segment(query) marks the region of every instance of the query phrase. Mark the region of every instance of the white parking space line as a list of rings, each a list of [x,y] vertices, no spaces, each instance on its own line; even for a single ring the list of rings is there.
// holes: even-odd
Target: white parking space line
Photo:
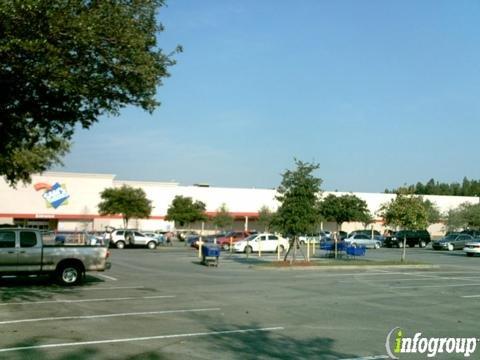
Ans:
[[[421,281],[442,280],[478,280],[479,278],[478,276],[472,277],[437,277],[431,276],[433,277],[419,278],[404,278],[396,279],[398,278],[380,279],[372,279],[367,281],[372,282],[402,282],[406,281],[410,282]],[[349,280],[342,280],[338,282],[345,283],[349,283],[354,282],[359,280],[356,279],[353,279]]]
[[[480,283],[476,283],[472,284],[462,284],[442,285],[427,285],[407,286],[396,286],[388,287],[391,289],[403,289],[422,288],[435,288],[454,287],[459,287],[476,286],[480,286]]]
[[[146,312],[120,313],[98,315],[76,316],[55,317],[45,318],[40,318],[26,319],[14,320],[0,321],[0,325],[12,324],[32,322],[56,321],[69,320],[95,319],[99,318],[122,317],[132,316],[153,315],[158,315],[180,313],[199,312],[216,311],[220,311],[220,308],[207,308],[203,309],[197,309],[175,310],[152,311]]]
[[[14,351],[38,349],[54,348],[78,346],[104,344],[119,343],[141,341],[156,340],[180,338],[223,335],[258,332],[264,332],[284,330],[284,327],[272,327],[268,328],[258,328],[238,330],[215,331],[211,332],[188,333],[182,334],[163,335],[146,337],[130,338],[103,340],[81,342],[63,343],[39,345],[8,348],[1,348],[0,352],[10,352]]]
[[[463,298],[480,298],[480,295],[466,295],[464,296],[460,296]]]
[[[109,280],[115,281],[119,280],[113,277],[102,274],[96,274],[96,276],[100,276],[100,277],[108,279]]]
[[[340,360],[369,360],[386,359],[390,359],[390,357],[386,355],[379,355],[377,356],[371,356],[355,358],[343,359]]]
[[[106,290],[110,290],[127,289],[142,289],[146,287],[142,286],[125,286],[123,287],[100,287],[96,288],[94,287],[90,288],[84,287],[86,288],[72,288],[73,291],[79,290],[84,291]]]
[[[17,305],[45,304],[60,303],[74,303],[91,302],[114,301],[134,300],[145,299],[149,299],[172,298],[177,297],[173,295],[163,295],[161,296],[156,296],[134,297],[130,297],[108,298],[84,299],[72,300],[66,299],[50,300],[46,301],[24,302],[13,302],[1,303],[0,306]]]

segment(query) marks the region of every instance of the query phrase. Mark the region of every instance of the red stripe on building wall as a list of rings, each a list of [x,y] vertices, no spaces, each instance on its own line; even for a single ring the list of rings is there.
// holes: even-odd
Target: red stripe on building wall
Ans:
[[[122,219],[122,215],[111,215],[105,216],[90,214],[59,214],[37,213],[38,214],[30,213],[25,213],[21,214],[17,213],[0,213],[0,218],[32,219],[46,219],[69,220],[81,220],[106,219]],[[250,212],[232,212],[231,215],[237,219],[242,219],[245,217],[254,218],[258,217],[258,213]],[[164,220],[166,216],[151,216],[147,219],[156,220]],[[206,212],[207,216],[212,217],[216,216],[216,212]]]

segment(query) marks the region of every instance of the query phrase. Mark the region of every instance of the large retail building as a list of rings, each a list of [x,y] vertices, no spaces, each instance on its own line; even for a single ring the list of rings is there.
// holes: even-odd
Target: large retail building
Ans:
[[[85,230],[102,231],[107,226],[122,227],[122,216],[99,216],[97,206],[101,200],[100,194],[105,188],[119,187],[125,184],[134,187],[142,188],[152,202],[153,210],[149,219],[132,219],[128,226],[146,230],[173,230],[175,224],[164,220],[167,210],[176,195],[187,196],[205,203],[208,215],[214,215],[218,208],[224,204],[235,218],[235,228],[256,229],[256,219],[260,208],[265,205],[273,211],[279,206],[275,198],[276,191],[271,189],[210,187],[205,185],[183,186],[173,182],[118,181],[114,175],[52,172],[32,176],[32,183],[27,185],[19,184],[13,189],[1,178],[0,183],[0,224],[15,224],[46,229],[69,230]],[[377,218],[374,227],[383,230],[383,224],[377,213],[381,205],[391,200],[396,195],[379,193],[353,193],[367,202],[370,212]],[[479,203],[479,197],[424,196],[436,205],[443,214],[463,203]],[[364,227],[361,223],[342,224],[342,229],[348,231]],[[433,235],[445,231],[443,224],[434,224],[429,229]],[[334,230],[335,224],[325,223],[323,228]],[[345,193],[334,192],[340,196]]]

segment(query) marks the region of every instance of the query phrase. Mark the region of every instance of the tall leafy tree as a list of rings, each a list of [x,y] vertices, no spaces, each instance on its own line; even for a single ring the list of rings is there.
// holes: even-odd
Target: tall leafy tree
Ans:
[[[427,206],[420,196],[398,193],[396,198],[387,203],[382,205],[380,209],[380,214],[383,218],[385,223],[396,228],[400,228],[406,230],[412,230],[425,229],[429,223],[429,216]],[[401,258],[401,262],[405,261],[406,253],[406,238],[403,239],[403,249]]]
[[[224,230],[228,228],[231,228],[234,222],[234,218],[230,213],[226,205],[227,204],[222,204],[212,219],[212,223],[219,229]]]
[[[322,180],[314,176],[313,172],[319,168],[318,164],[299,161],[295,159],[296,170],[286,170],[282,175],[282,181],[277,190],[277,194],[276,198],[280,204],[275,217],[275,226],[285,235],[290,236],[290,245],[284,259],[285,261],[293,248],[293,261],[295,261],[296,251],[298,240],[298,236],[304,234],[311,232],[317,223],[319,218],[318,203],[318,197],[321,192],[321,188]]]
[[[129,220],[133,218],[147,218],[150,216],[152,209],[151,201],[146,196],[145,192],[140,188],[133,188],[124,184],[121,188],[106,188],[101,194],[101,201],[98,205],[100,215],[122,215],[125,229],[126,227],[127,229]]]
[[[359,221],[357,222],[367,223],[371,222],[372,218],[365,201],[354,195],[349,194],[340,196],[337,196],[333,194],[330,194],[322,200],[320,204],[320,212],[327,221],[332,221],[336,223],[339,230],[344,222]]]
[[[448,212],[447,223],[447,227],[451,230],[457,230],[463,228],[480,228],[480,204],[475,204],[465,203],[454,209],[452,209]]]
[[[174,64],[173,53],[165,54],[157,45],[157,35],[164,29],[156,20],[156,13],[164,4],[164,0],[142,0],[136,1],[114,0],[105,1],[77,0],[0,0],[0,174],[13,186],[19,181],[29,182],[32,173],[41,172],[60,162],[62,156],[69,150],[70,140],[78,127],[89,128],[103,115],[118,115],[122,108],[129,105],[138,106],[149,112],[153,111],[159,104],[155,97],[156,89],[169,74],[167,69]]]
[[[270,210],[267,206],[263,206],[259,209],[258,214],[258,224],[265,232],[269,231],[275,215],[275,213]]]
[[[199,221],[206,221],[207,217],[205,213],[206,207],[205,203],[199,201],[195,201],[190,197],[185,197],[178,195],[173,200],[167,211],[166,220],[173,221],[177,224],[183,227],[183,226]]]

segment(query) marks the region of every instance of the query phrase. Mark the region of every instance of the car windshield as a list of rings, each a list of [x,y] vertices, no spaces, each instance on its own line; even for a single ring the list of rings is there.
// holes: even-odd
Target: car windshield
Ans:
[[[442,239],[448,241],[454,240],[459,236],[456,234],[451,234],[447,236]]]
[[[242,240],[245,241],[250,241],[254,240],[257,236],[257,234],[253,234],[249,236]]]

